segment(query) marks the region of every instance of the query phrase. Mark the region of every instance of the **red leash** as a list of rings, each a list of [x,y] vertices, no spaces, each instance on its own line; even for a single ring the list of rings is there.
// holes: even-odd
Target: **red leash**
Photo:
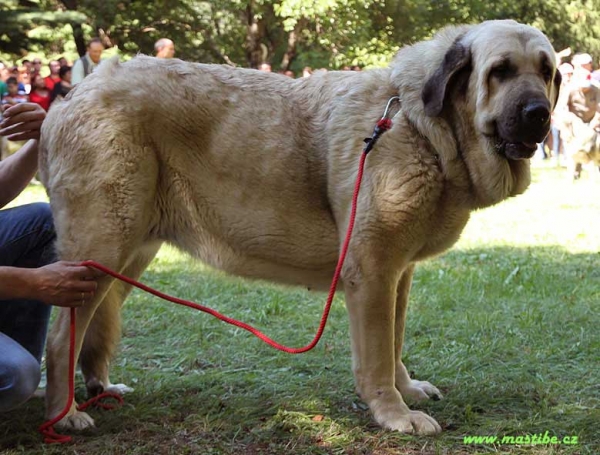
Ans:
[[[341,272],[342,267],[346,256],[351,236],[356,215],[356,205],[362,178],[364,165],[366,154],[361,154],[360,165],[353,197],[351,214],[347,233],[334,275],[318,329],[314,338],[310,343],[303,347],[295,348],[288,347],[277,342],[257,329],[244,322],[226,316],[208,307],[179,298],[168,295],[132,279],[107,268],[100,264],[93,261],[86,261],[81,263],[81,265],[94,268],[156,296],[162,299],[181,305],[196,309],[209,314],[224,322],[243,329],[251,333],[267,344],[278,350],[291,354],[298,354],[306,352],[314,348],[319,341],[324,331]]]
[[[382,134],[391,128],[392,122],[387,115],[391,102],[399,98],[393,97],[389,101],[383,116],[378,122],[371,138],[365,139],[366,145],[361,156],[352,201],[351,212],[347,231],[318,329],[312,341],[304,347],[298,348],[291,348],[280,344],[248,324],[226,316],[208,307],[192,302],[168,295],[114,271],[94,261],[84,261],[81,265],[94,268],[153,295],[165,300],[202,311],[211,315],[222,321],[248,331],[269,345],[281,351],[292,354],[298,354],[306,352],[314,348],[318,343],[324,331],[350,242],[356,217],[357,202],[363,176],[366,157]],[[61,435],[56,433],[52,426],[66,416],[74,399],[75,351],[75,325],[76,315],[75,308],[70,308],[69,377],[69,395],[66,406],[60,414],[40,426],[39,431],[44,437],[44,443],[66,443],[73,439],[69,436]],[[103,393],[82,404],[77,409],[82,410],[93,404],[97,405],[106,409],[111,409],[115,406],[98,403],[98,400],[109,397],[117,400],[120,404],[124,403],[120,395],[110,393]]]

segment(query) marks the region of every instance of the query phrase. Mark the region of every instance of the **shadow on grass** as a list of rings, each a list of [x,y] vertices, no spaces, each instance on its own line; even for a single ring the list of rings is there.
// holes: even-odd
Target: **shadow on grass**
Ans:
[[[405,344],[405,363],[418,379],[431,381],[445,393],[445,400],[413,406],[434,416],[445,430],[440,437],[413,438],[379,430],[353,391],[346,317],[341,298],[336,302],[324,338],[314,352],[301,356],[290,356],[274,351],[242,332],[203,315],[190,315],[190,310],[161,304],[139,292],[132,295],[125,310],[124,339],[114,367],[115,377],[137,387],[122,409],[110,412],[91,411],[101,427],[77,437],[70,449],[82,453],[442,453],[599,453],[600,389],[597,372],[600,361],[598,265],[600,254],[569,254],[561,248],[521,248],[497,247],[453,251],[439,259],[421,264],[415,276]],[[256,324],[278,340],[299,346],[308,341],[317,325],[325,295],[237,280],[182,259],[154,262],[142,280],[166,292],[213,306],[227,314]],[[0,446],[18,453],[64,453],[64,448],[43,448],[36,428],[43,420],[43,402],[36,399],[17,410],[0,416]],[[578,435],[579,446],[472,446],[463,444],[464,435],[523,435],[547,432],[560,437]]]

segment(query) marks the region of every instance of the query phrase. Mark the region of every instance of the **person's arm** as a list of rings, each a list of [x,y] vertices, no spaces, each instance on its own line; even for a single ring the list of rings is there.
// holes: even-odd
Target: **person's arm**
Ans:
[[[81,306],[92,299],[97,288],[97,280],[101,273],[73,262],[61,261],[39,268],[0,267],[0,307],[3,300],[21,299],[41,301],[47,304],[68,307],[76,307]]]
[[[97,287],[96,280],[102,273],[74,262],[60,261],[43,267],[35,268],[0,267],[0,306],[3,300],[16,299],[38,300],[51,305],[71,307],[81,306],[92,298]],[[12,200],[29,181],[37,169],[37,157],[40,129],[46,113],[39,105],[32,103],[24,103],[7,109],[4,113],[5,118],[0,125],[0,134],[14,140],[23,140],[30,139],[28,143],[12,156],[0,163],[0,207]]]
[[[83,64],[82,59],[86,57],[82,57],[82,58],[78,59],[74,64],[71,71],[71,83],[73,86],[81,82],[84,78],[85,77]]]
[[[38,160],[38,144],[37,140],[30,140],[17,152],[6,159],[0,162],[0,209],[15,199],[25,188],[34,176],[37,170]]]
[[[29,140],[21,149],[6,159],[0,162],[0,209],[12,201],[29,183],[37,171],[38,159],[38,143],[41,125],[45,117],[46,113],[40,106],[34,103],[21,103],[6,109],[3,114],[5,119],[0,123],[0,135],[7,136],[9,140]]]

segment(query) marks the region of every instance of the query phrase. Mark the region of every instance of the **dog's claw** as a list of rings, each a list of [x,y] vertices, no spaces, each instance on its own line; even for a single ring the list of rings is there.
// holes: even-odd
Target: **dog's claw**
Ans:
[[[56,427],[58,428],[70,430],[76,430],[78,431],[86,429],[95,427],[94,421],[87,413],[80,411],[75,411],[75,413],[71,415],[66,416],[58,422],[56,423]]]
[[[119,395],[123,395],[127,393],[130,393],[134,391],[134,389],[124,384],[110,384],[109,386],[105,388],[105,392],[114,393],[118,394]]]
[[[427,381],[411,380],[410,383],[403,386],[398,385],[398,389],[404,398],[413,402],[417,402],[429,399],[436,401],[442,400],[443,396],[437,388]]]

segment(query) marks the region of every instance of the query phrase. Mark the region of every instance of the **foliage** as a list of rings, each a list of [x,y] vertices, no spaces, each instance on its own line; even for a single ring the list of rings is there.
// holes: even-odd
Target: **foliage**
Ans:
[[[401,45],[429,37],[433,32],[447,24],[472,23],[487,19],[510,18],[536,26],[547,34],[557,49],[571,46],[575,52],[586,51],[600,58],[600,0],[500,0],[491,4],[482,0],[156,0],[0,0],[0,52],[17,58],[27,51],[44,51],[48,54],[62,53],[65,45],[73,50],[73,41],[79,53],[84,52],[85,40],[99,35],[107,46],[117,46],[121,55],[130,56],[140,52],[152,54],[154,41],[162,37],[169,37],[176,43],[177,55],[185,60],[221,63],[255,67],[264,61],[270,62],[275,70],[293,68],[297,73],[303,66],[337,68],[347,65],[384,66]],[[70,28],[73,36],[66,42],[64,24]]]
[[[82,24],[86,19],[85,15],[77,11],[70,11],[56,10],[52,8],[43,8],[39,2],[35,1],[0,0],[0,54],[7,55],[18,58],[23,56],[30,52],[44,51],[48,53],[60,53],[63,49],[57,50],[54,41],[58,40],[61,45],[65,43],[65,34],[60,31],[65,24]],[[43,32],[47,29],[53,29],[51,35]]]

